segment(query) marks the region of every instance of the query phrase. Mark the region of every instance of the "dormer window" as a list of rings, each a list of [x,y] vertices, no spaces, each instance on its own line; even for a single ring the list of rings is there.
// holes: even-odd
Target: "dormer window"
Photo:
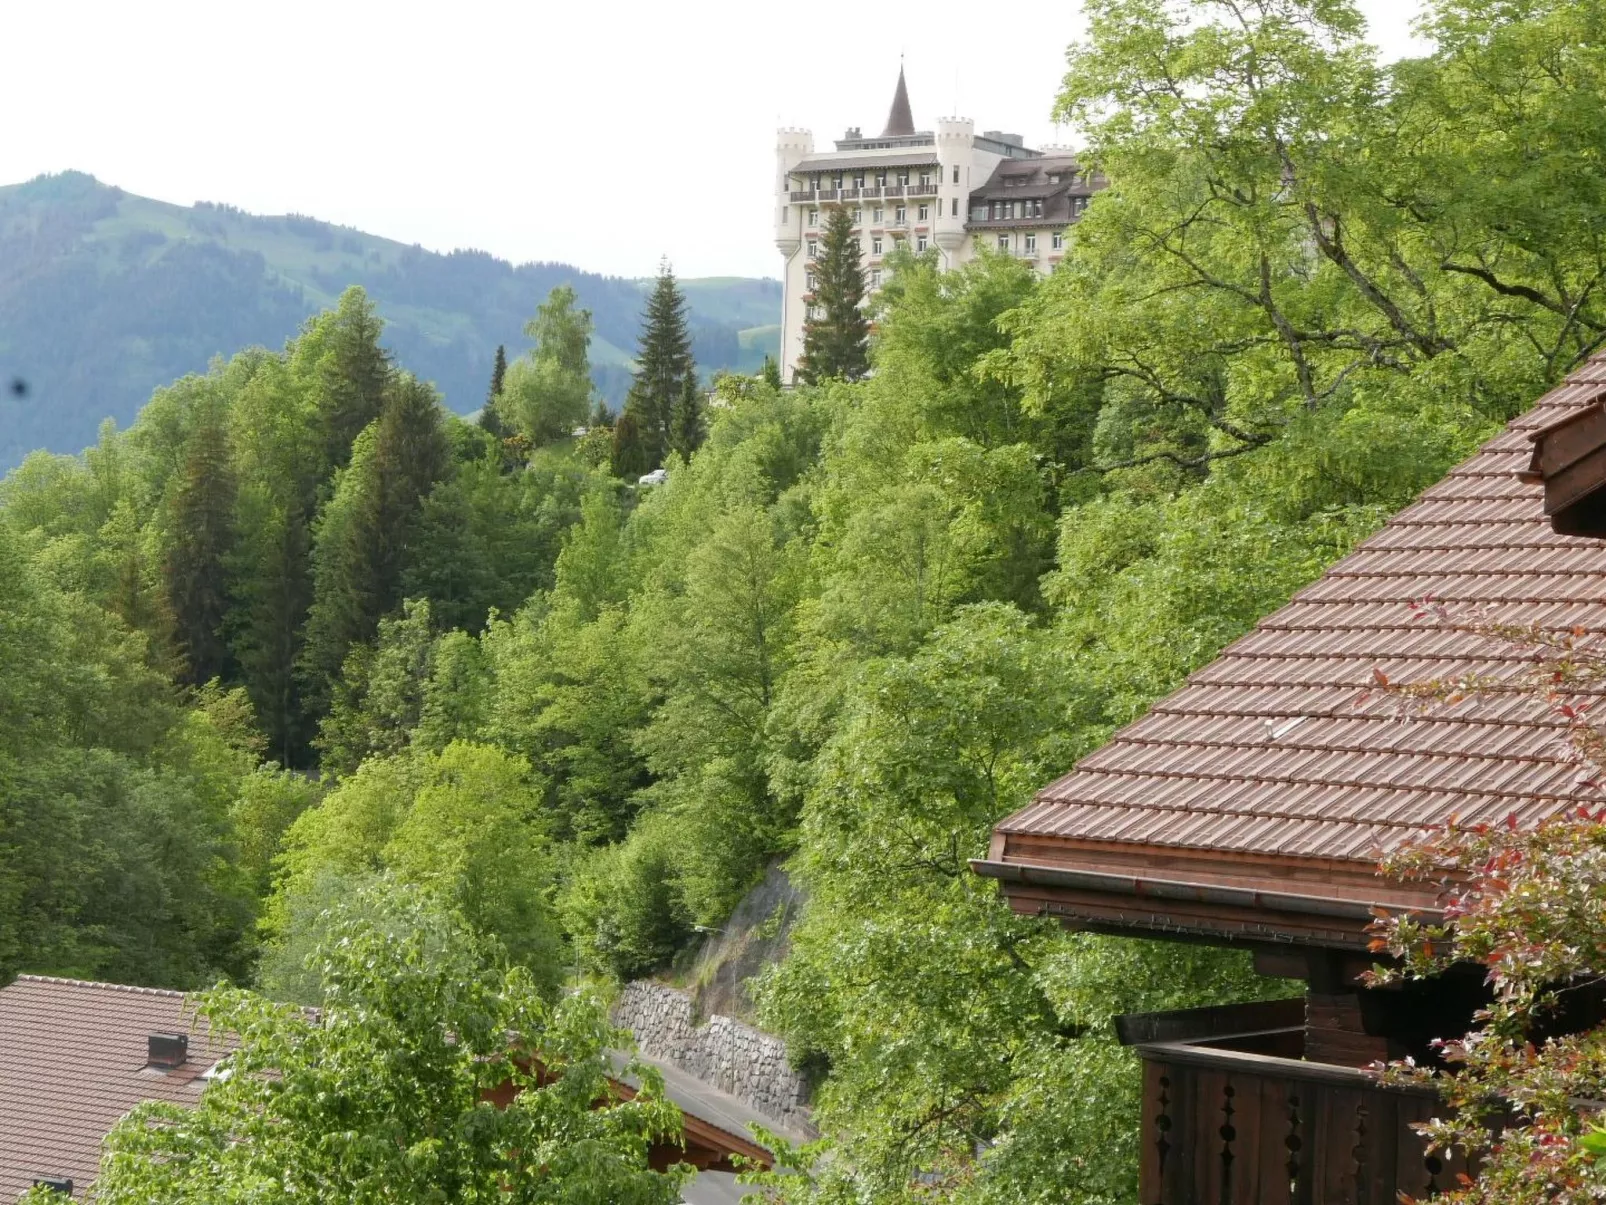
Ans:
[[[1543,511],[1556,533],[1606,539],[1606,404],[1596,401],[1532,433],[1533,452],[1528,468],[1517,475],[1526,483],[1544,485]]]

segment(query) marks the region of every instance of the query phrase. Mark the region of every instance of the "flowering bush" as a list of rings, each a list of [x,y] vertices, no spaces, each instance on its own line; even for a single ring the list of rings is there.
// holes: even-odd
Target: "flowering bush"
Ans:
[[[1442,920],[1429,923],[1414,915],[1379,915],[1373,951],[1394,955],[1395,966],[1373,972],[1374,983],[1435,976],[1458,964],[1481,964],[1493,998],[1464,1037],[1436,1043],[1444,1066],[1430,1069],[1408,1060],[1385,1069],[1386,1081],[1430,1083],[1450,1109],[1421,1128],[1433,1146],[1466,1150],[1478,1172],[1439,1200],[1520,1205],[1542,1202],[1606,1201],[1606,1145],[1606,1027],[1598,1023],[1606,995],[1606,808],[1600,804],[1599,776],[1606,770],[1606,734],[1588,720],[1589,704],[1606,683],[1606,656],[1584,630],[1558,633],[1453,617],[1431,599],[1417,605],[1418,614],[1445,626],[1479,634],[1517,654],[1516,672],[1500,679],[1474,678],[1396,686],[1377,674],[1379,686],[1424,706],[1484,693],[1523,691],[1543,699],[1560,721],[1561,737],[1579,767],[1578,790],[1592,802],[1533,826],[1520,826],[1513,815],[1502,824],[1450,825],[1385,862],[1387,874],[1437,885],[1445,902]]]

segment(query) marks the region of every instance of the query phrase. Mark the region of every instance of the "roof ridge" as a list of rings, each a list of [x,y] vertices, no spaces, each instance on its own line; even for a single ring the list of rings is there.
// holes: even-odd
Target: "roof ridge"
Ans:
[[[91,981],[72,978],[31,974],[19,974],[14,982],[29,982],[103,990],[182,999],[188,994],[180,990],[156,988],[136,985],[117,984],[100,981]]]

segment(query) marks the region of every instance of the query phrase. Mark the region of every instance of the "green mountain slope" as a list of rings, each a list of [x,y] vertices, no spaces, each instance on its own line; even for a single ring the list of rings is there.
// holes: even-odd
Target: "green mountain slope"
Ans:
[[[602,394],[617,403],[625,391],[647,281],[606,277],[559,264],[513,265],[476,250],[440,254],[302,216],[258,217],[225,205],[178,206],[132,195],[71,171],[0,188],[0,377],[28,382],[27,396],[0,395],[0,470],[37,447],[73,452],[90,442],[105,416],[126,425],[156,386],[206,366],[211,357],[255,344],[279,346],[307,316],[330,305],[348,284],[365,286],[387,322],[386,341],[401,362],[439,387],[451,407],[466,414],[481,405],[498,342],[515,355],[527,346],[522,327],[552,286],[569,281],[595,317],[594,376]],[[697,359],[705,373],[724,368],[752,371],[777,347],[780,285],[771,279],[712,278],[685,280]]]

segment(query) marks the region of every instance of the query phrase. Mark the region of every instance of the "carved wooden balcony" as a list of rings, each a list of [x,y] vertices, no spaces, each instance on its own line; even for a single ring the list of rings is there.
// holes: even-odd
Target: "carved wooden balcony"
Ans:
[[[1368,1069],[1305,1059],[1306,1001],[1298,999],[1120,1018],[1121,1040],[1135,1047],[1144,1063],[1139,1197],[1142,1205],[1395,1205],[1402,1192],[1418,1199],[1455,1186],[1466,1163],[1445,1153],[1430,1153],[1410,1125],[1434,1117],[1438,1100],[1428,1089],[1384,1087]]]

